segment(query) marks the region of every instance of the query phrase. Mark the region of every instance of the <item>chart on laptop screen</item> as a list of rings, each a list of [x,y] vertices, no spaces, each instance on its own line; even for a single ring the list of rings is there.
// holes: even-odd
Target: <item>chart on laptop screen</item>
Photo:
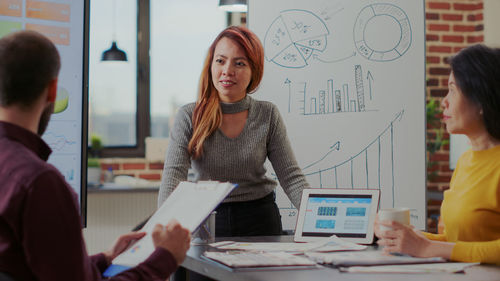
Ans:
[[[372,200],[371,196],[367,195],[335,195],[311,194],[308,200],[305,212],[304,226],[302,232],[303,236],[308,236],[327,237],[334,234],[340,237],[348,236],[351,237],[364,237],[366,236],[369,219],[369,213]]]

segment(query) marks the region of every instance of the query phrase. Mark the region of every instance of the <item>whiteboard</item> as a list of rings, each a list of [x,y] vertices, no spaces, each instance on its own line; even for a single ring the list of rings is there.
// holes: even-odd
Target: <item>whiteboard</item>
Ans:
[[[288,134],[298,162],[311,186],[317,188],[381,189],[380,207],[410,207],[412,224],[421,229],[425,229],[426,221],[425,125],[425,26],[424,1],[407,0],[403,1],[315,0],[249,0],[248,27],[258,35],[265,49],[265,66],[264,77],[260,87],[253,97],[262,100],[268,100],[277,105],[286,124]],[[281,213],[284,229],[294,229],[296,220],[296,211],[280,187],[276,196]],[[272,165],[268,165],[269,175],[273,177]]]

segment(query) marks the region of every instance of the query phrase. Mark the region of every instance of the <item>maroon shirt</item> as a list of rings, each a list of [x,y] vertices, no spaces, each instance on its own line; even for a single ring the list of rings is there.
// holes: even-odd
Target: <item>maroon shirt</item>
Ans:
[[[30,131],[10,123],[0,121],[0,272],[5,272],[17,280],[65,281],[102,280],[101,274],[109,265],[102,253],[89,257],[87,253],[81,230],[81,223],[76,194],[66,182],[57,169],[46,162],[52,151],[41,138]],[[149,258],[138,266],[106,280],[165,280],[178,266],[170,252],[162,248],[157,248]]]

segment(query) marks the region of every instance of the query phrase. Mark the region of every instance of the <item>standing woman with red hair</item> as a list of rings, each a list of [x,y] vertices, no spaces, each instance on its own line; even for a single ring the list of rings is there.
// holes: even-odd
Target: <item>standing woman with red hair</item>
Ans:
[[[281,217],[275,201],[275,188],[277,183],[265,175],[264,162],[269,159],[284,190],[294,205],[299,207],[302,190],[309,187],[301,170],[298,166],[287,136],[285,125],[276,106],[269,102],[256,100],[248,96],[256,90],[263,76],[264,58],[264,50],[257,36],[246,28],[240,27],[228,27],[219,34],[210,47],[204,65],[199,84],[199,93],[196,103],[187,104],[178,111],[170,137],[159,195],[159,206],[164,201],[180,182],[187,179],[188,170],[191,166],[195,173],[195,180],[215,180],[234,183],[239,185],[223,202],[216,210],[216,236],[228,236],[278,235],[282,233]]]

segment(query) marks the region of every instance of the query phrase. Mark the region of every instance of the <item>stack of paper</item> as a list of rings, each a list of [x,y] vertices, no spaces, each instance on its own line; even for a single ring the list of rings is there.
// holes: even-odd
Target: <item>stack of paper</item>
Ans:
[[[263,267],[300,266],[315,267],[316,263],[302,256],[296,256],[289,253],[279,252],[259,252],[237,251],[230,251],[226,252],[205,252],[204,256],[233,268]]]
[[[319,263],[330,264],[337,266],[352,266],[361,265],[365,266],[370,265],[384,265],[407,264],[432,263],[446,262],[443,258],[438,257],[426,258],[419,258],[403,255],[387,255],[380,251],[363,251],[359,252],[346,252],[324,253],[311,252],[306,254],[306,255]]]
[[[235,250],[258,251],[275,252],[280,251],[293,253],[316,252],[348,251],[353,250],[363,250],[367,248],[366,246],[360,245],[350,242],[344,241],[336,236],[334,235],[321,241],[306,243],[302,243],[270,242],[262,242],[258,243],[250,242],[244,242],[224,241],[210,244],[210,246],[223,250]]]
[[[359,273],[458,273],[463,272],[466,268],[474,265],[478,265],[479,263],[453,263],[443,263],[421,264],[394,265],[374,266],[363,266],[341,267],[340,270],[344,272]]]

